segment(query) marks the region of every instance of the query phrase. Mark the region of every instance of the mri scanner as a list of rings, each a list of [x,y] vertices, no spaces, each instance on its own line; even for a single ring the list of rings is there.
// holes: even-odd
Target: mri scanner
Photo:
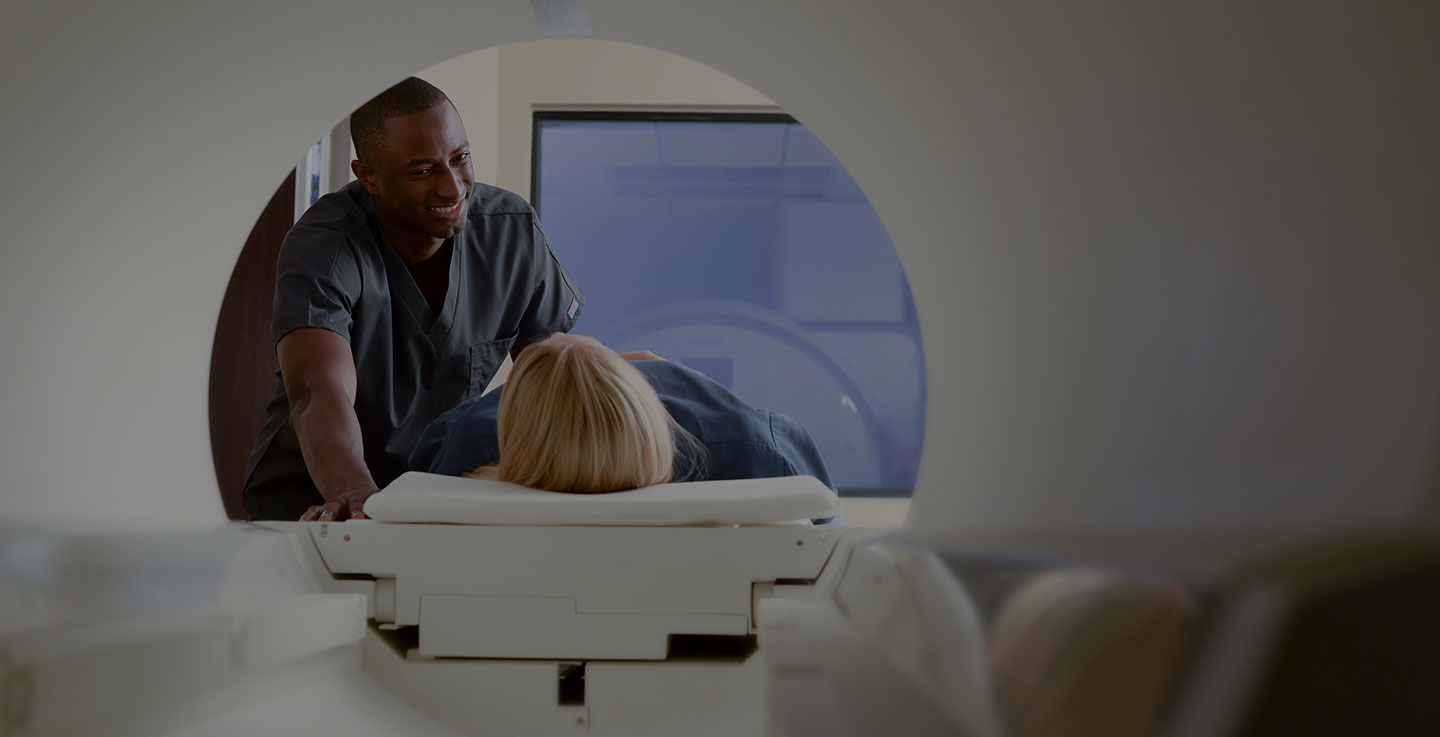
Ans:
[[[396,522],[261,526],[224,524],[204,429],[209,351],[226,276],[275,179],[322,130],[388,83],[459,53],[543,36],[533,5],[517,2],[160,2],[135,7],[91,1],[9,7],[2,29],[0,275],[0,734],[519,733],[985,734],[997,729],[976,690],[985,673],[972,635],[987,613],[966,599],[966,560],[1095,561],[1181,580],[1203,592],[1212,612],[1167,726],[1171,734],[1262,734],[1270,701],[1327,723],[1434,731],[1413,720],[1434,666],[1370,668],[1361,697],[1387,694],[1386,710],[1357,717],[1347,698],[1316,698],[1345,677],[1295,665],[1361,658],[1317,629],[1290,629],[1302,602],[1325,601],[1346,637],[1388,632],[1388,653],[1436,653],[1435,635],[1400,611],[1435,618],[1433,548],[1440,477],[1440,196],[1440,87],[1440,19],[1431,4],[1144,3],[615,0],[583,4],[594,36],[683,54],[753,85],[809,127],[849,168],[886,224],[909,276],[923,332],[929,386],[925,454],[905,528],[886,533],[784,527],[640,527],[539,525],[468,527]],[[466,554],[502,558],[509,576],[561,571],[557,558],[594,566],[633,559],[640,545],[725,562],[693,582],[673,567],[629,585],[634,633],[679,615],[717,617],[700,628],[660,626],[667,652],[576,650],[545,637],[577,609],[472,601]],[[510,650],[461,626],[491,604],[535,649]],[[438,596],[437,640],[404,624],[419,596]],[[404,550],[440,550],[447,576],[417,568]],[[680,612],[669,597],[705,598],[724,588],[726,602]]]

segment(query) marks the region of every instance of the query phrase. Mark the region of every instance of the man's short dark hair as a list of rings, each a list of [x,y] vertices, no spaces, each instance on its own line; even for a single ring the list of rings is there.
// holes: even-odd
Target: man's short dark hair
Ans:
[[[376,96],[356,110],[350,117],[350,134],[358,158],[367,162],[383,143],[385,123],[392,118],[429,111],[442,103],[454,105],[443,92],[424,80],[414,77],[409,77]]]

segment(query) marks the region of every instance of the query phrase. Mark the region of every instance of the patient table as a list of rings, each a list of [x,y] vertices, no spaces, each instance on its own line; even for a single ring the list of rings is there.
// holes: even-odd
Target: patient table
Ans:
[[[1307,551],[1276,536],[1062,539],[969,538],[962,546],[916,534],[812,527],[802,520],[833,515],[834,495],[810,478],[672,485],[607,496],[560,495],[486,482],[417,475],[405,477],[366,504],[371,521],[235,523],[194,533],[0,537],[0,737],[75,735],[410,734],[425,737],[538,734],[997,737],[1004,732],[992,701],[985,619],[1032,570],[1103,568],[1185,582],[1205,606],[1203,644],[1186,668],[1172,713],[1177,737],[1241,734],[1224,725],[1252,724],[1267,736],[1299,714],[1358,733],[1404,734],[1403,726],[1433,725],[1433,700],[1423,688],[1440,674],[1435,627],[1440,551],[1431,539],[1316,542]]]
[[[409,473],[366,502],[367,521],[231,523],[217,529],[170,535],[0,539],[0,737],[91,734],[95,724],[128,724],[126,734],[178,734],[210,713],[230,713],[239,704],[263,704],[246,717],[289,733],[331,729],[338,708],[374,734],[844,735],[896,727],[908,735],[993,735],[983,704],[965,695],[985,694],[974,612],[946,568],[932,555],[888,547],[872,531],[811,526],[839,511],[834,493],[810,477],[679,483],[608,495],[554,494],[493,482]],[[835,672],[848,692],[897,696],[836,707]]]
[[[829,566],[844,531],[811,526],[808,520],[837,514],[835,494],[811,477],[678,483],[610,495],[554,494],[503,483],[409,473],[367,502],[367,520],[332,523],[275,522],[262,524],[287,533],[324,591],[363,595],[371,627],[362,647],[365,671],[420,710],[469,733],[764,734],[766,675],[756,654],[757,602],[774,597],[812,597],[827,589],[839,566]]]

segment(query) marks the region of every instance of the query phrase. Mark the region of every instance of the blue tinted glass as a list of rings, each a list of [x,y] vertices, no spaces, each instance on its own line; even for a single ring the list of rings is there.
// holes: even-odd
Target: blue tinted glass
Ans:
[[[537,131],[536,204],[555,251],[588,295],[579,329],[620,350],[648,349],[697,369],[730,388],[751,404],[790,415],[810,428],[841,491],[907,491],[913,488],[922,445],[925,397],[922,344],[909,287],[895,249],[874,210],[845,168],[799,123],[743,120],[566,120],[541,118]]]

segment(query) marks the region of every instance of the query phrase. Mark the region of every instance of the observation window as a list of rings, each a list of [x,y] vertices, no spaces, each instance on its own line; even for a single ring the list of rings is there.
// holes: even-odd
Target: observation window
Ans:
[[[908,496],[914,487],[923,441],[926,390],[922,342],[910,289],[896,250],[874,209],[840,162],[803,126],[784,114],[708,114],[592,112],[536,112],[534,122],[531,198],[557,255],[588,294],[585,314],[576,327],[618,350],[648,349],[707,374],[753,405],[787,414],[803,423],[817,441],[837,487],[846,496]]]

